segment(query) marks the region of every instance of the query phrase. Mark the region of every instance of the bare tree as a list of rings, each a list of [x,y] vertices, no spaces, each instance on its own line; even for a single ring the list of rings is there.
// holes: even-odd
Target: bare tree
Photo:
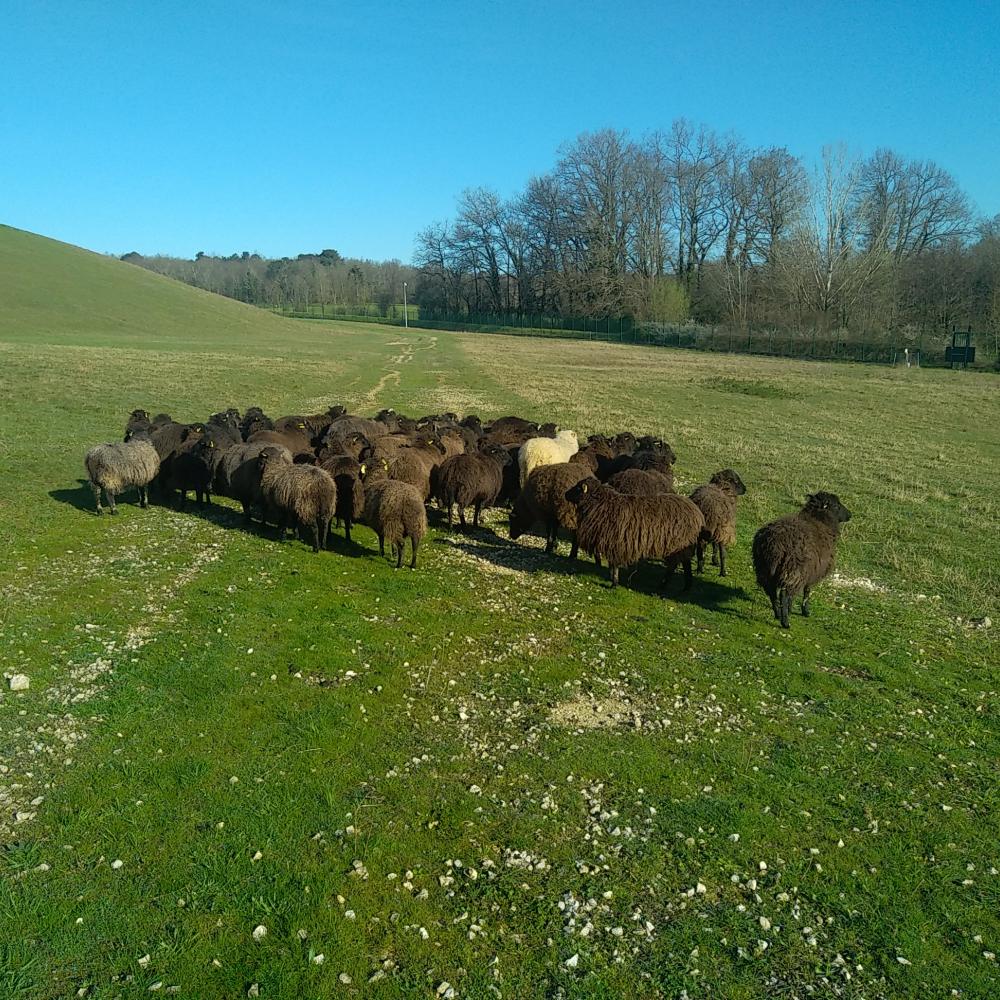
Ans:
[[[855,195],[862,241],[870,248],[881,242],[897,262],[955,238],[963,238],[971,232],[971,213],[967,199],[949,173],[930,161],[907,161],[890,149],[880,148],[860,168]]]

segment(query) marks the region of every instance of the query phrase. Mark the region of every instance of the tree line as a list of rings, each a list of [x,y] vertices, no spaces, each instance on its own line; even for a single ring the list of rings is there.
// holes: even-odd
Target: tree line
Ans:
[[[387,317],[394,305],[403,301],[403,283],[408,281],[410,289],[414,287],[415,270],[397,260],[380,262],[342,257],[337,250],[325,249],[318,253],[302,253],[293,258],[266,258],[248,251],[227,256],[213,256],[200,252],[192,259],[156,255],[146,256],[133,252],[123,255],[121,259],[207,290],[262,307],[308,311],[316,306],[327,306],[361,315],[375,313]]]
[[[626,131],[609,129],[583,134],[560,148],[555,166],[509,199],[486,187],[468,189],[459,196],[454,220],[430,225],[417,236],[414,264],[419,268],[414,297],[424,311],[591,317],[628,316],[637,321],[722,323],[737,326],[763,325],[777,329],[880,330],[911,339],[967,325],[987,334],[994,349],[1000,334],[1000,217],[980,219],[953,177],[937,164],[880,148],[867,157],[853,157],[842,147],[826,147],[814,169],[782,147],[753,149],[737,138],[679,118],[669,129],[634,140]]]

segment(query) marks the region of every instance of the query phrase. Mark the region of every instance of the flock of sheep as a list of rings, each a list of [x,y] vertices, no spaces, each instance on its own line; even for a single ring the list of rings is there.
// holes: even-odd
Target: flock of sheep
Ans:
[[[592,435],[581,449],[575,433],[509,415],[485,424],[476,415],[439,414],[413,419],[386,408],[369,420],[335,405],[322,414],[269,419],[260,408],[216,413],[203,423],[181,423],[137,408],[128,418],[123,441],[98,445],[86,452],[85,465],[100,515],[102,491],[113,515],[116,495],[137,488],[141,506],[148,506],[151,485],[165,502],[175,497],[182,508],[190,492],[204,505],[214,492],[240,502],[248,522],[256,512],[264,525],[274,524],[282,540],[289,526],[310,537],[315,551],[325,548],[331,522],[342,522],[348,543],[353,523],[361,520],[376,532],[382,556],[387,541],[400,568],[406,539],[411,542],[410,568],[416,568],[418,546],[427,529],[427,503],[436,501],[451,528],[455,508],[463,531],[469,509],[473,528],[478,527],[482,508],[509,504],[512,540],[537,526],[544,528],[547,554],[554,552],[560,530],[571,537],[570,559],[582,549],[609,568],[611,586],[617,585],[620,569],[651,559],[666,565],[668,581],[678,565],[684,566],[684,589],[691,587],[693,558],[701,574],[708,546],[721,577],[726,575],[728,549],[735,543],[738,498],[746,489],[734,470],[724,469],[686,497],[674,492],[674,450],[661,439],[624,432],[614,436]],[[792,598],[800,596],[802,615],[808,615],[810,590],[831,571],[841,524],[851,517],[835,495],[823,492],[809,496],[803,509],[761,527],[751,546],[757,581],[770,598],[776,619],[787,629]]]

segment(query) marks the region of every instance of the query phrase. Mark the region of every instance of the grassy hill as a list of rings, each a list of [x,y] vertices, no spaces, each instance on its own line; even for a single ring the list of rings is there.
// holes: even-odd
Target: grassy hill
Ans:
[[[63,244],[0,228],[0,671],[30,676],[30,690],[0,695],[0,998],[187,996],[206,1000],[345,996],[576,997],[906,997],[998,995],[1000,865],[997,832],[1000,731],[996,539],[1000,533],[1000,441],[995,380],[990,375],[799,363],[661,350],[283,320]],[[262,404],[272,415],[317,410],[335,401],[359,411],[519,413],[579,429],[659,433],[673,444],[682,491],[732,465],[748,485],[728,579],[706,572],[688,595],[662,590],[659,569],[641,567],[612,592],[591,561],[544,556],[539,538],[509,542],[502,510],[467,537],[434,525],[416,572],[394,571],[365,527],[324,554],[245,526],[225,500],[203,510],[121,505],[118,518],[97,519],[81,475],[85,447],[117,437],[135,405],[194,420],[224,406]],[[854,514],[840,546],[838,575],[816,590],[812,614],[781,633],[754,584],[748,549],[754,528],[819,488],[834,489]]]
[[[254,342],[281,335],[287,324],[261,310],[193,288],[120,261],[10,227],[0,225],[0,271],[6,279],[0,287],[0,331],[6,341],[24,338],[33,343],[73,343],[85,338],[87,343],[126,346],[170,345],[179,349],[197,346],[196,332],[207,330],[220,339],[246,338]]]

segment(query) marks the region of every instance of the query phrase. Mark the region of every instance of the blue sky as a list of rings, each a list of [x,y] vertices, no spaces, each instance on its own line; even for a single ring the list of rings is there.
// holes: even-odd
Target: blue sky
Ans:
[[[486,185],[508,195],[553,164],[559,145],[584,131],[612,125],[639,135],[681,116],[738,134],[753,146],[781,145],[813,159],[825,143],[843,141],[860,153],[885,144],[908,156],[933,159],[951,171],[985,216],[1000,213],[1000,5],[989,3],[710,2],[440,2],[364,4],[276,2],[12,1],[4,5],[0,49],[0,221],[104,252],[226,253],[245,250],[276,256],[333,247],[350,256],[410,258],[416,231],[452,214],[455,198],[464,187]]]

